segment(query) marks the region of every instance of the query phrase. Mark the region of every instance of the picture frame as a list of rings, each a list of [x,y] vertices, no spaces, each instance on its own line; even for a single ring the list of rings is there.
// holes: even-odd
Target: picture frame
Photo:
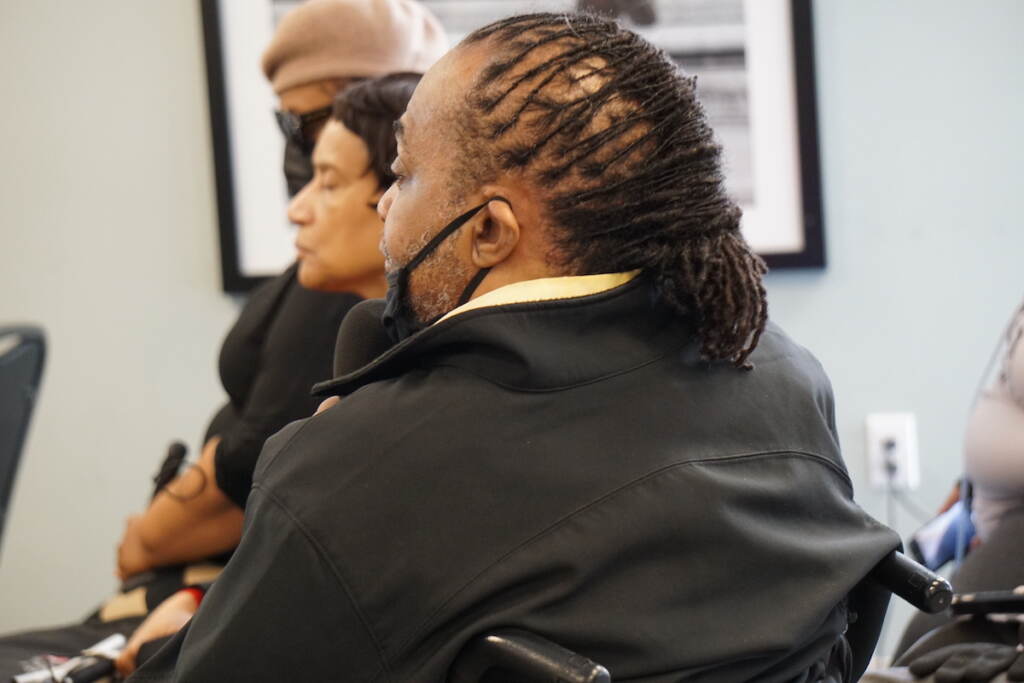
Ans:
[[[793,75],[793,99],[795,103],[795,119],[793,123],[796,134],[800,196],[800,218],[793,223],[794,245],[788,249],[761,253],[770,269],[806,268],[823,269],[827,265],[819,137],[812,0],[790,0],[791,60],[790,70]]]
[[[226,293],[245,293],[263,281],[281,272],[294,260],[293,231],[286,217],[288,198],[282,167],[284,140],[274,121],[275,97],[260,68],[262,52],[272,39],[275,23],[275,6],[273,0],[200,0],[206,68],[217,205],[222,287]]]
[[[531,11],[572,10],[587,4],[621,8],[623,22],[666,50],[686,72],[697,76],[698,96],[722,145],[727,187],[744,211],[743,234],[771,269],[822,268],[826,265],[815,81],[812,0],[418,0],[439,15],[453,45],[470,30],[502,16]],[[299,3],[295,0],[200,0],[203,28],[215,174],[223,290],[243,293],[259,282],[284,270],[294,258],[293,233],[286,216],[288,198],[282,171],[283,140],[272,115],[276,100],[260,69],[260,58],[281,15]],[[645,4],[652,14],[633,22],[634,8]]]

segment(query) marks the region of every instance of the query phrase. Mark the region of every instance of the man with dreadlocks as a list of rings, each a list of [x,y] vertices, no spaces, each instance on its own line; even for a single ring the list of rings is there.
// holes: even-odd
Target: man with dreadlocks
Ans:
[[[389,280],[387,300],[361,304],[347,318],[338,343],[363,350],[367,363],[318,386],[327,400],[315,417],[291,424],[267,443],[256,471],[242,543],[190,625],[132,680],[220,681],[337,680],[441,683],[458,652],[473,636],[497,627],[518,627],[538,633],[608,666],[615,681],[845,681],[859,674],[844,633],[853,616],[847,596],[899,540],[856,506],[836,441],[830,383],[814,358],[767,321],[762,264],[739,235],[740,212],[724,193],[718,149],[688,79],[658,50],[612,21],[590,16],[542,14],[512,17],[474,32],[425,75],[398,127],[397,180],[380,202]]]

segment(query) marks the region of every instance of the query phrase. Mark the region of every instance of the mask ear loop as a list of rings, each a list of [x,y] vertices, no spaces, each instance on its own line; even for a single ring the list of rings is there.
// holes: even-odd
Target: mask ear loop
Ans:
[[[486,267],[478,270],[476,274],[467,285],[464,289],[457,303],[457,306],[461,306],[468,302],[470,298],[480,284],[490,271],[492,267]]]
[[[487,267],[478,270],[474,276],[464,289],[457,303],[458,307],[468,302],[470,298],[491,270],[491,267]],[[503,201],[511,207],[511,202],[504,197],[496,196],[474,210],[474,213],[485,207],[491,201]]]
[[[504,197],[496,196],[475,207],[470,209],[456,218],[447,226],[440,231],[406,264],[400,268],[397,275],[403,290],[408,279],[409,273],[419,265],[447,238],[472,218],[492,201],[503,201],[511,207],[511,202]],[[479,270],[463,290],[458,301],[457,306],[465,304],[492,268],[488,267]],[[438,316],[434,322],[444,316]]]
[[[410,272],[417,267],[446,239],[474,216],[492,200],[487,200],[489,201],[470,209],[456,218],[427,242],[413,258],[402,267],[406,270]]]

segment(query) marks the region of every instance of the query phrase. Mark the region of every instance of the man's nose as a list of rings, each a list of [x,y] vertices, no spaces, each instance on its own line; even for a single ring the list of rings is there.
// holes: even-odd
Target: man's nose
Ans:
[[[393,182],[392,184],[377,203],[377,213],[382,221],[386,221],[387,216],[394,199],[394,194],[396,190],[396,186]]]

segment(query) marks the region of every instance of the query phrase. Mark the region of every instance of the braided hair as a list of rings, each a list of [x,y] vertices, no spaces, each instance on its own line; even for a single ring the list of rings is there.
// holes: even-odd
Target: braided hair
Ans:
[[[541,13],[509,17],[477,30],[464,39],[463,47],[487,41],[492,52],[455,122],[467,144],[461,166],[478,180],[502,171],[523,173],[540,192],[552,222],[553,241],[569,273],[617,272],[641,268],[652,279],[660,296],[676,311],[695,320],[705,360],[727,360],[745,369],[767,321],[767,304],[763,284],[764,262],[750,250],[740,233],[741,210],[724,192],[719,148],[695,94],[695,79],[683,76],[665,53],[613,21],[593,15]]]

